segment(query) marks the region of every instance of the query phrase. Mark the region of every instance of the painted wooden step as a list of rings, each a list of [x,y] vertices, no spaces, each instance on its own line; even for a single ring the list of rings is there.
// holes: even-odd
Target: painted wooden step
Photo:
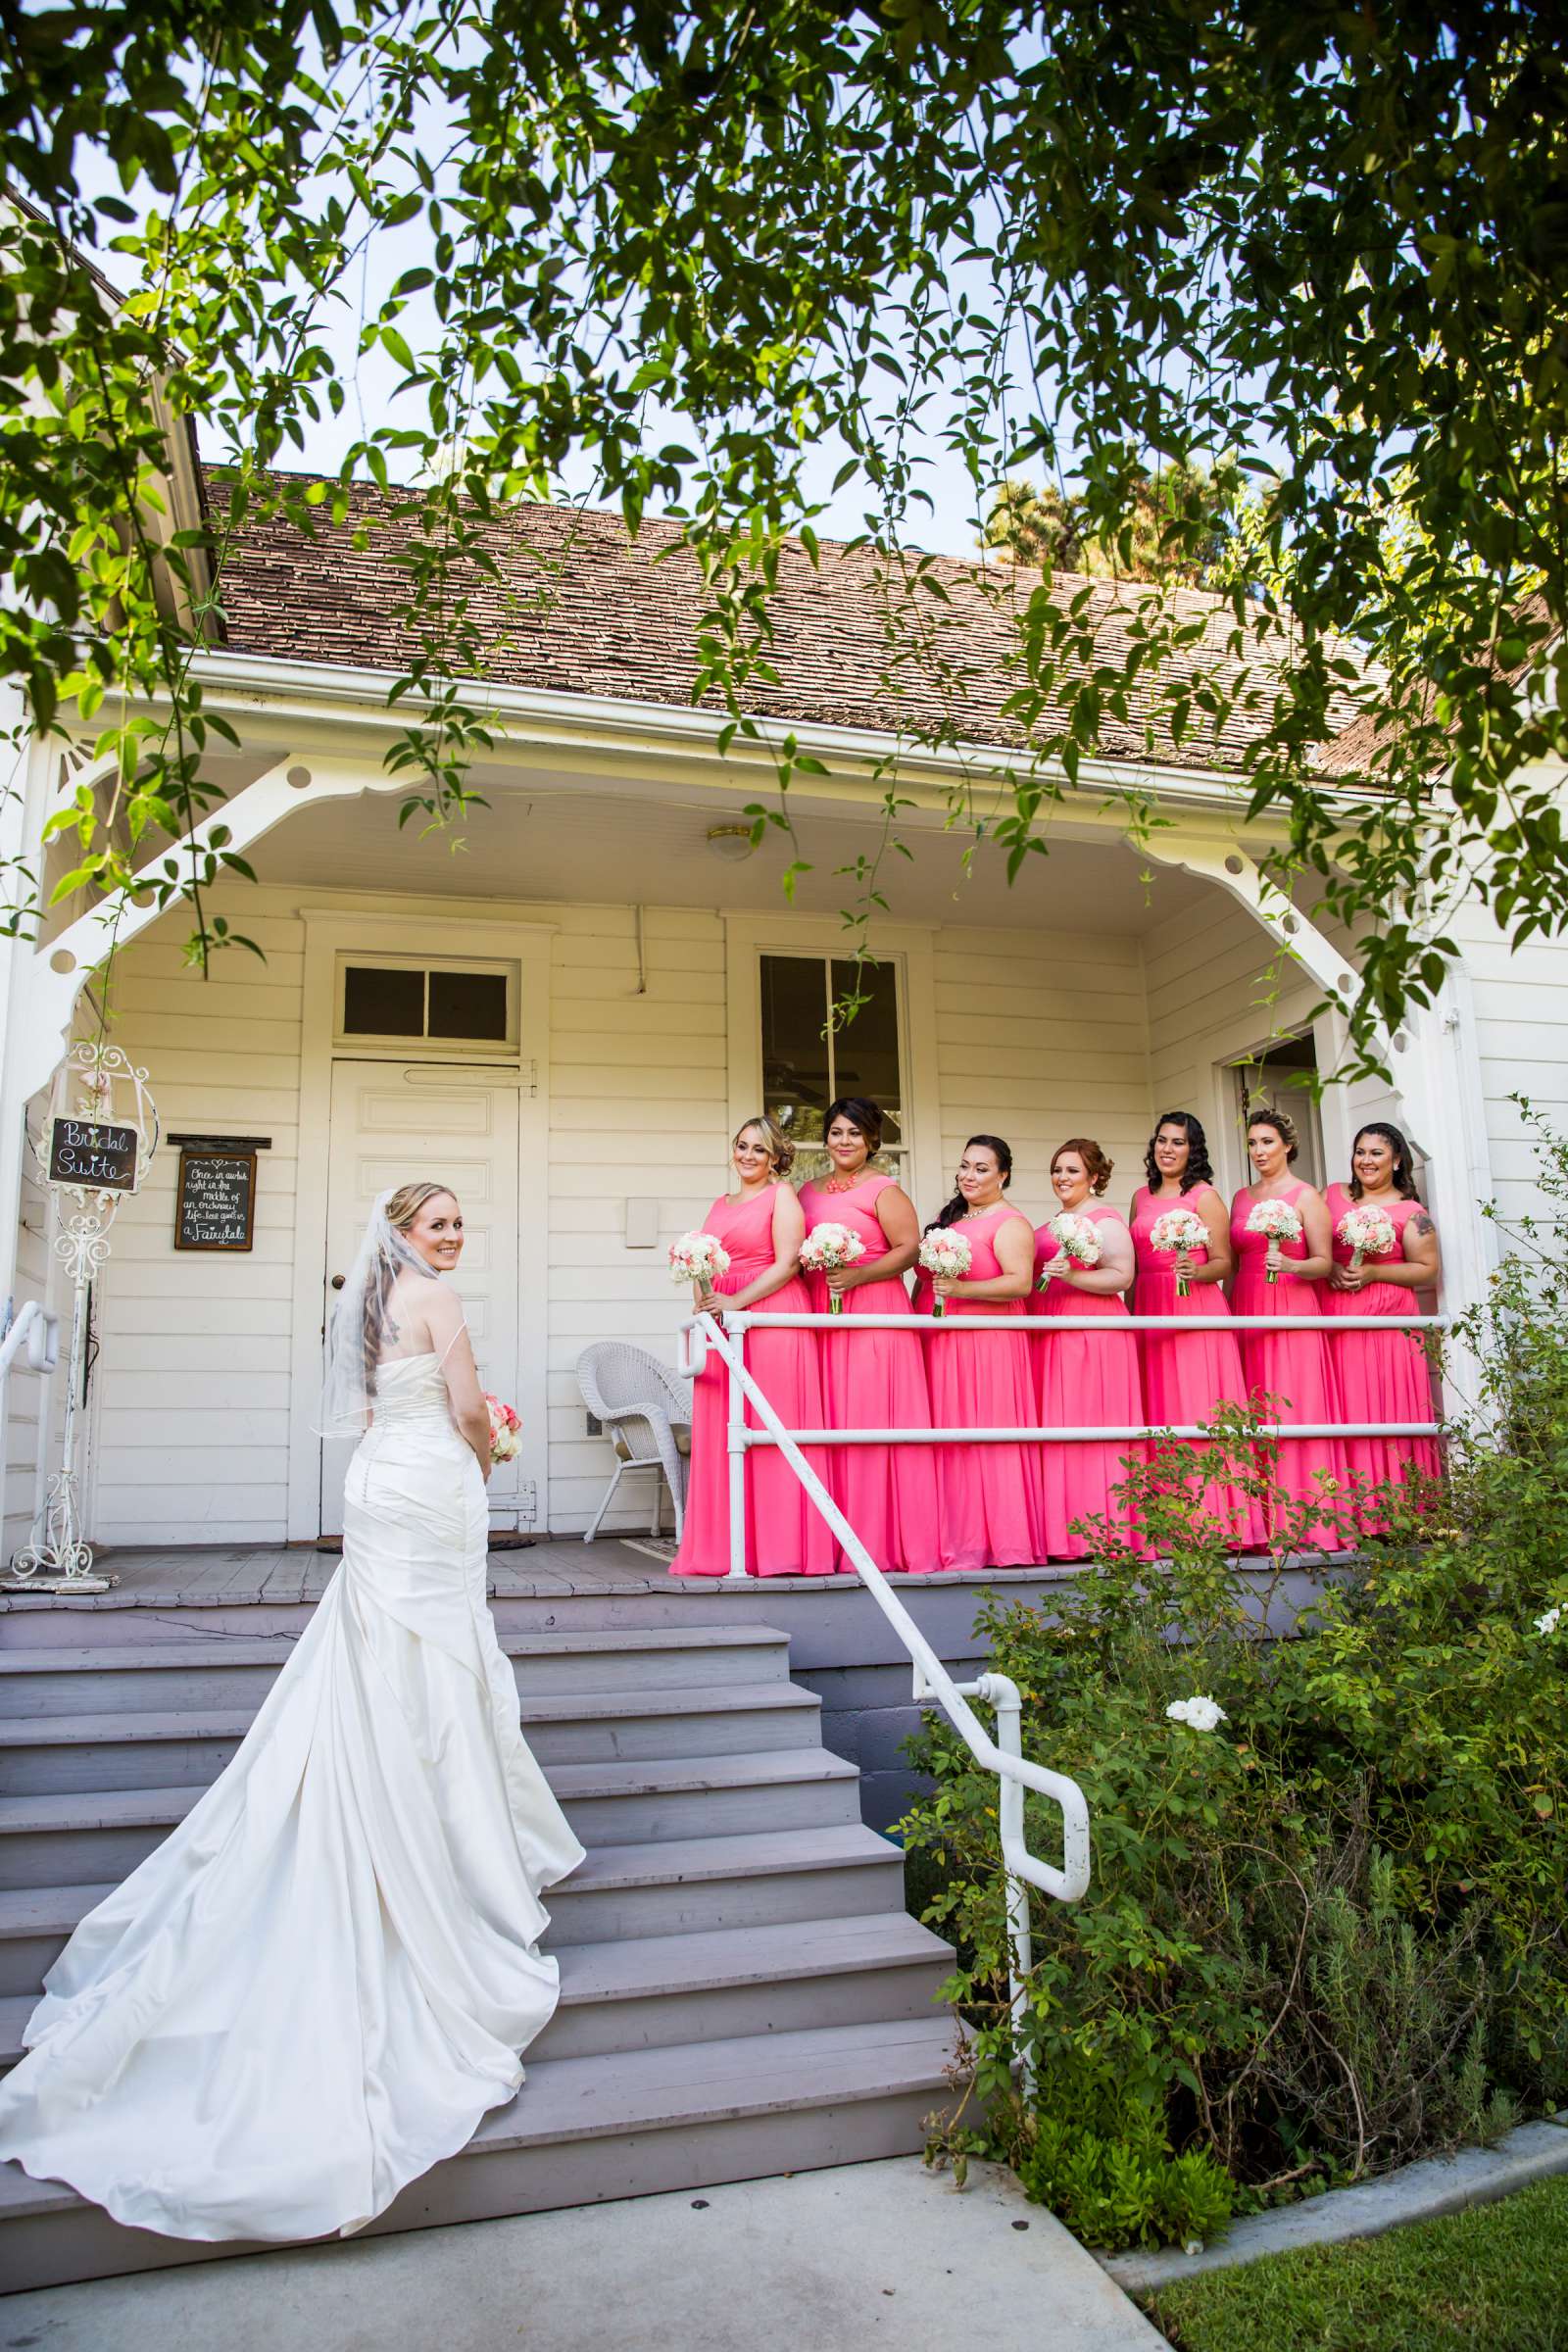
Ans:
[[[853,1765],[819,1747],[628,1762],[553,1765],[547,1777],[576,1834],[586,1846],[843,1824],[858,1819],[858,1774]],[[159,1844],[204,1793],[197,1788],[175,1787],[73,1791],[0,1797],[0,1889],[122,1879]]]
[[[820,1699],[787,1681],[763,1684],[523,1695],[518,1704],[523,1734],[541,1764],[687,1756],[820,1744]],[[254,1709],[235,1706],[160,1712],[145,1710],[0,1719],[0,1795],[51,1793],[85,1788],[205,1787],[229,1763],[254,1719]]]
[[[903,1856],[887,1840],[856,1825],[601,1847],[589,1853],[571,1878],[546,1894],[551,1920],[548,1947],[559,1952],[575,1944],[902,1911]],[[51,1886],[0,1893],[0,1994],[34,2000],[50,1968],[81,1918],[113,1891],[113,1883]]]
[[[923,2144],[926,2117],[951,2101],[952,2022],[937,2019],[812,2029],[602,2056],[533,2061],[516,2099],[485,2119],[467,2149],[411,2185],[372,2229],[384,2232],[620,2198],[914,2152]],[[195,2246],[122,2228],[59,2184],[33,2182],[13,2164],[0,2169],[0,2277],[10,2291],[257,2250],[250,2246]]]
[[[191,1633],[130,1644],[0,1648],[0,1717],[64,1715],[85,1708],[98,1715],[140,1708],[155,1711],[257,1705],[295,1645],[291,1638],[214,1637]],[[499,1636],[523,1695],[714,1687],[788,1680],[788,1637],[766,1626],[696,1626],[601,1632],[515,1632]]]
[[[930,2017],[955,1961],[951,1948],[901,1911],[569,1946],[560,1951],[561,2002],[555,2017],[532,2048],[536,2058],[552,2060],[813,2028]],[[17,2063],[37,1992],[0,1996],[0,2072]]]

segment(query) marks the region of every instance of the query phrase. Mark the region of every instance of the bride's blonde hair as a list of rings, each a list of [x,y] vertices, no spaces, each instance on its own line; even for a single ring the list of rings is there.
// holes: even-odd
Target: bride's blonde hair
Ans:
[[[390,1293],[405,1266],[385,1258],[376,1270],[366,1303],[364,1326],[364,1373],[367,1397],[373,1397],[376,1392],[376,1373],[383,1346],[393,1328],[389,1311]],[[458,1200],[450,1185],[437,1180],[412,1181],[399,1187],[386,1200],[384,1212],[388,1224],[398,1235],[406,1235],[420,1210],[434,1198],[444,1196]]]

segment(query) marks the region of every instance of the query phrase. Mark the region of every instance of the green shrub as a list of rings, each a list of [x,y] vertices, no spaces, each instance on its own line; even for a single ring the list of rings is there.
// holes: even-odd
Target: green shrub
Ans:
[[[994,1600],[980,1619],[996,1664],[1024,1693],[1024,1751],[1071,1772],[1087,1792],[1095,1838],[1095,1885],[1079,1907],[1031,1898],[1035,1955],[1021,2029],[1011,2027],[995,1782],[936,1718],[913,1747],[932,1785],[902,1827],[908,1851],[938,1876],[923,1915],[960,1947],[953,1990],[970,2024],[988,2121],[976,2143],[1012,2161],[1026,2186],[1096,2244],[1206,2235],[1223,2222],[1227,2182],[1247,2205],[1383,2171],[1415,2155],[1489,2137],[1568,2095],[1568,1217],[1533,1227],[1465,1337],[1485,1369],[1473,1426],[1458,1434],[1443,1490],[1386,1494],[1389,1529],[1344,1568],[1308,1575],[1285,1531],[1268,1570],[1241,1572],[1188,1486],[1181,1456],[1128,1471],[1157,1556],[1136,1558],[1108,1531],[1050,1610]],[[1226,1476],[1256,1482],[1257,1448],[1244,1415],[1215,1425]],[[1054,1807],[1029,1799],[1030,1846],[1049,1855],[1059,1833]],[[1224,1710],[1212,1730],[1170,1719],[1167,1708],[1199,1693]],[[1543,1181],[1556,1205],[1568,1204],[1568,1152],[1551,1145]],[[1028,2053],[1038,2089],[1021,2098],[1012,2062]]]

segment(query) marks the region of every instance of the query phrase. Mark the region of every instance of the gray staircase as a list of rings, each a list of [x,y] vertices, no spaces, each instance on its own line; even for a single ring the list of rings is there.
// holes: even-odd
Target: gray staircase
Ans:
[[[519,2097],[485,2119],[467,2149],[408,2188],[376,2228],[399,2230],[665,2190],[905,2152],[920,2146],[924,2121],[947,2097],[954,2026],[937,1998],[953,1954],[904,1911],[901,1855],[860,1824],[858,1771],[821,1745],[819,1701],[790,1682],[787,1639],[764,1626],[684,1626],[505,1633],[525,1735],[589,1854],[580,1871],[547,1896],[563,1984],[558,2014],[531,2049]],[[229,1636],[140,1615],[131,1640],[75,1641],[80,1620],[64,1611],[0,1655],[0,2068],[13,2065],[44,1974],[81,1917],[177,1823],[233,1753],[292,1644],[288,1638]],[[66,2188],[32,2181],[14,2165],[0,2167],[0,2292],[222,2255],[247,2248],[189,2246],[120,2227]]]

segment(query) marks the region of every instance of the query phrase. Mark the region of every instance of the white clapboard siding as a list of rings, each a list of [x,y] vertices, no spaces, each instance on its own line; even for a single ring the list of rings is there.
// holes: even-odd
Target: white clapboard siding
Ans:
[[[1524,1114],[1512,1098],[1520,1095],[1540,1112],[1558,1135],[1568,1134],[1568,940],[1532,940],[1514,949],[1484,907],[1471,904],[1462,908],[1453,926],[1470,978],[1494,1198],[1505,1232],[1525,1216],[1542,1214],[1545,1206],[1537,1184],[1538,1156]]]

